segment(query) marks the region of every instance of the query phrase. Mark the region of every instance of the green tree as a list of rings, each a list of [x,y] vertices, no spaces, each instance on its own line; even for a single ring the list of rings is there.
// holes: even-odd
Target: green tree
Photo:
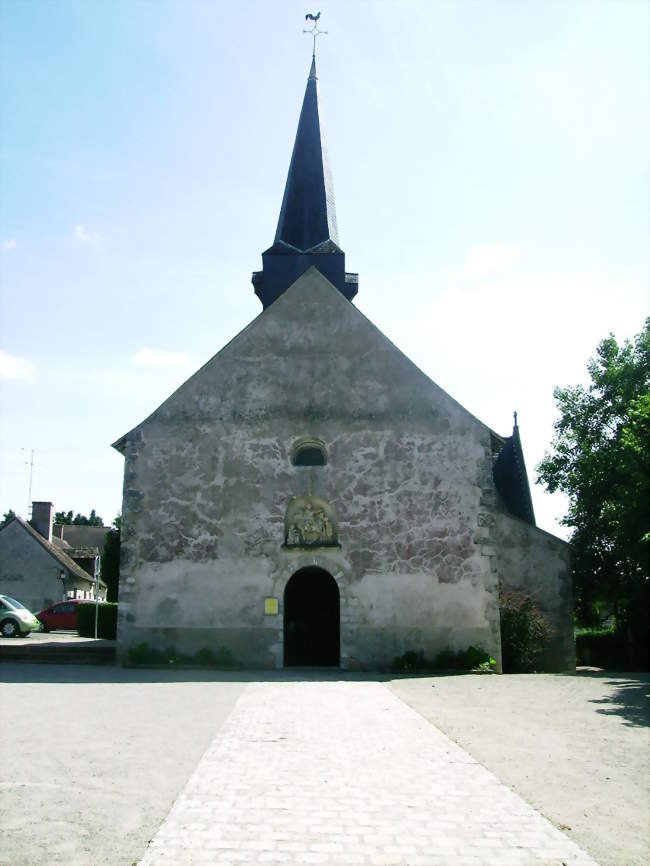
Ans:
[[[71,525],[104,526],[102,518],[97,515],[93,508],[88,516],[79,513],[75,515],[73,511],[64,512],[64,511],[55,512],[54,522],[58,524]]]
[[[5,512],[1,522],[0,523],[0,529],[2,528],[14,518],[17,516],[13,509],[10,509],[6,512]]]
[[[73,522],[74,525],[83,525],[100,527],[104,525],[101,517],[96,514],[95,509],[92,509],[88,518],[84,515],[80,514],[75,515]]]
[[[117,516],[113,522],[112,528],[106,533],[104,546],[101,557],[101,576],[107,586],[107,601],[112,602],[118,602],[120,550],[121,517]]]
[[[619,346],[612,334],[598,345],[596,355],[588,364],[590,385],[555,389],[554,396],[560,413],[551,447],[538,467],[538,483],[544,483],[549,492],[560,490],[569,497],[569,510],[562,523],[574,529],[571,536],[575,603],[578,622],[583,625],[596,625],[609,613],[614,613],[617,630],[629,640],[633,658],[641,656],[648,637],[647,607],[650,583],[650,322],[648,318],[642,331],[635,339]]]

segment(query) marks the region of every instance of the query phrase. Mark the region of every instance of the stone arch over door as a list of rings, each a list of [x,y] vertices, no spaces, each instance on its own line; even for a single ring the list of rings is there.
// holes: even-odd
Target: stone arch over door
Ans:
[[[337,583],[329,572],[316,566],[308,566],[297,570],[287,582],[284,592],[284,666],[340,666],[340,595]]]

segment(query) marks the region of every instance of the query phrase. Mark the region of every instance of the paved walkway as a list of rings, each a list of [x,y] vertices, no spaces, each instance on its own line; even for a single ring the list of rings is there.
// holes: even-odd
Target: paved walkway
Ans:
[[[597,866],[587,854],[482,766],[379,683],[299,681],[250,684],[203,757],[141,861],[141,866],[244,863],[359,864],[414,866]]]

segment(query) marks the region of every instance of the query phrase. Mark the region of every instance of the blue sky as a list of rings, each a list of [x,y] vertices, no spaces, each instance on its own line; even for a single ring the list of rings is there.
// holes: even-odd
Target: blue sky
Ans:
[[[121,508],[122,459],[109,445],[150,413],[167,395],[261,311],[249,280],[273,238],[311,55],[311,39],[301,33],[307,8],[302,3],[103,0],[3,0],[0,4],[0,412],[0,509],[27,513],[29,449],[36,449],[32,499],[53,500],[56,509],[97,510],[108,523]],[[536,2],[353,2],[323,3],[317,70],[334,181],[340,237],[349,270],[360,271],[359,307],[434,380],[494,430],[509,435],[516,408],[530,477],[553,435],[553,386],[584,381],[586,360],[611,330],[622,340],[639,332],[648,309],[648,3],[644,0]],[[538,524],[556,533],[565,502],[533,487]]]

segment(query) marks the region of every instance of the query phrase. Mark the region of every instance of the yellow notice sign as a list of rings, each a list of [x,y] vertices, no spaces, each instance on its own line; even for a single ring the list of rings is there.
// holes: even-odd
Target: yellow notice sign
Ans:
[[[278,602],[278,598],[271,597],[265,598],[264,607],[264,611],[265,615],[277,615],[279,609]]]

